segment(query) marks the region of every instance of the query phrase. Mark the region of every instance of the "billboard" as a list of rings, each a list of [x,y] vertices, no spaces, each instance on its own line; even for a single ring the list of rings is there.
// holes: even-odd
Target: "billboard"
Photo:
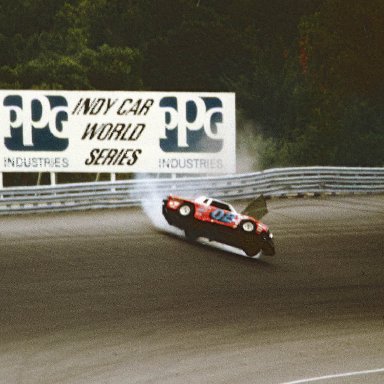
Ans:
[[[138,92],[105,91],[34,91],[0,90],[0,172],[101,172],[114,173],[125,172],[182,173],[235,173],[235,142],[236,132],[235,109],[235,94],[229,93]]]

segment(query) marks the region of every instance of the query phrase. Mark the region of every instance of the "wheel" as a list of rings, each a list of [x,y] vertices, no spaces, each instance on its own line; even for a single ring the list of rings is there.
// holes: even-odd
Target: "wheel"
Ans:
[[[179,207],[178,211],[179,215],[183,217],[188,217],[192,215],[194,210],[194,208],[189,204],[183,204]]]
[[[199,236],[197,232],[195,230],[191,229],[185,229],[185,236],[189,241],[193,241],[197,240],[197,239]]]
[[[273,240],[273,237],[266,233],[262,233],[261,236],[262,241],[261,248],[263,252],[264,255],[271,256],[275,255],[275,248]]]
[[[241,229],[245,232],[250,233],[255,231],[255,225],[252,221],[246,220],[247,221],[243,221],[240,225]]]
[[[275,249],[274,245],[273,240],[268,238],[264,238],[264,241],[262,247],[263,253],[268,256],[272,256],[275,255]]]
[[[243,249],[247,256],[252,257],[256,256],[261,250],[260,248],[256,247],[247,247]]]

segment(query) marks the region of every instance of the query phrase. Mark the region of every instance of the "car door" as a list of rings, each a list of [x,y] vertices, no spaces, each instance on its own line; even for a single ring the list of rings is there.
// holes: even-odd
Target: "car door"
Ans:
[[[231,227],[235,227],[237,225],[238,217],[237,213],[232,211],[228,209],[226,209],[225,205],[220,204],[213,202],[212,202],[209,208],[209,212],[208,212],[211,223],[214,223],[223,226]]]

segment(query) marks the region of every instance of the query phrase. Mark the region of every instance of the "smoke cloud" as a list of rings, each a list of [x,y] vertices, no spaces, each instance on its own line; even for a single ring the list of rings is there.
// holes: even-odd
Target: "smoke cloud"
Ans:
[[[236,158],[237,168],[237,173],[249,173],[259,171],[263,169],[263,163],[262,159],[265,145],[267,144],[263,139],[260,133],[261,132],[260,125],[252,120],[246,119],[239,114],[238,120],[237,139],[237,154]]]
[[[141,180],[141,186],[145,185],[144,186],[146,191],[143,195],[141,188],[134,191],[134,195],[140,198],[141,206],[146,215],[150,220],[154,227],[162,231],[165,231],[179,236],[183,236],[183,231],[175,227],[170,226],[165,219],[162,213],[162,202],[168,195],[171,191],[167,193],[159,189],[157,181],[157,178],[152,178],[148,175],[144,174],[136,174],[135,178]]]

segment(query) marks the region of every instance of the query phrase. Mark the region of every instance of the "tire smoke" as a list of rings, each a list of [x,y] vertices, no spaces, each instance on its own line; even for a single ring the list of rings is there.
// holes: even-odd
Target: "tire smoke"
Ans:
[[[157,178],[151,178],[149,175],[137,174],[135,178],[141,180],[140,189],[134,190],[133,193],[140,201],[142,209],[153,225],[157,229],[180,236],[183,236],[183,231],[175,227],[170,226],[167,222],[162,213],[162,203],[169,193],[160,190]],[[143,185],[146,192],[144,194],[142,190]]]

